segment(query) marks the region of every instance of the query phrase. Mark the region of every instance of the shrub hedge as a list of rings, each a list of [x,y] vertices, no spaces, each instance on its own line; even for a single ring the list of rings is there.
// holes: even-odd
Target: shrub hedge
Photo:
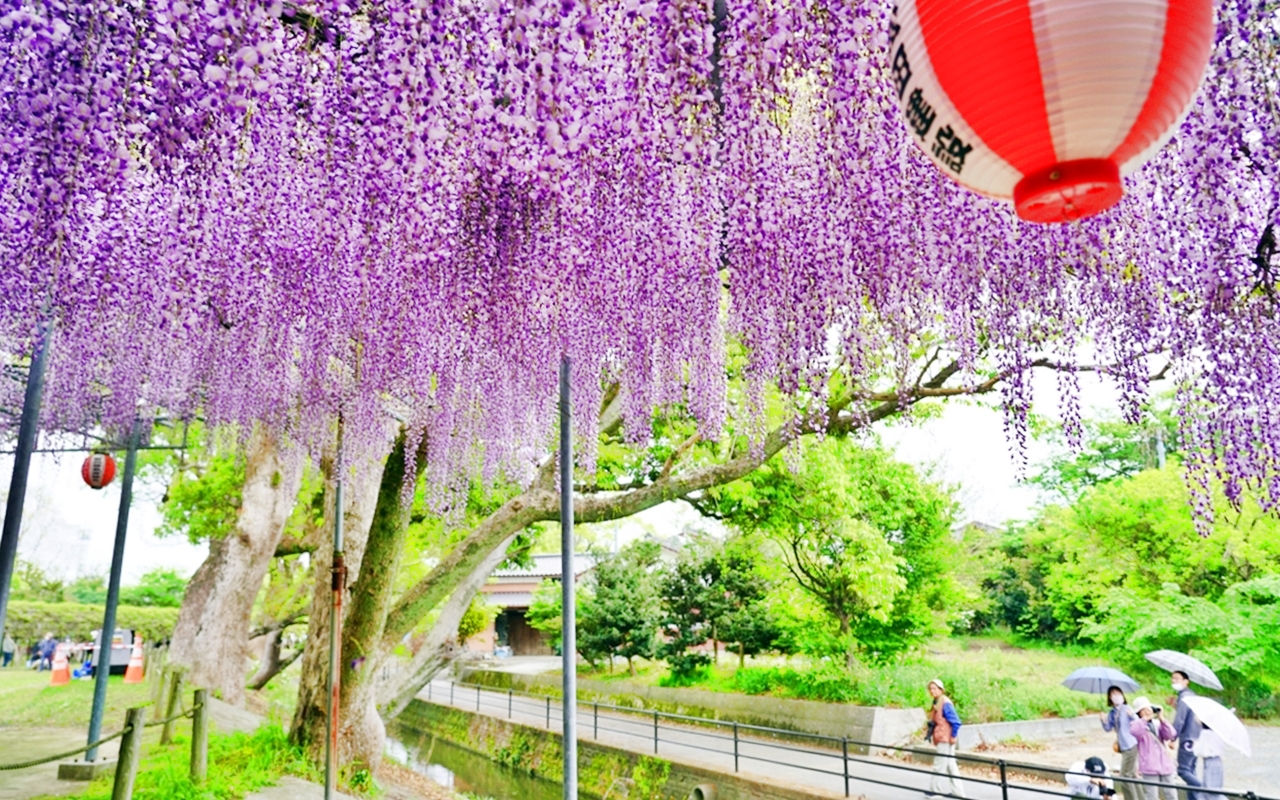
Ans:
[[[42,637],[45,632],[52,632],[61,639],[69,637],[77,641],[88,641],[92,631],[101,628],[104,606],[74,603],[51,603],[31,601],[10,601],[7,611],[6,629],[22,647]],[[117,611],[117,628],[137,630],[144,639],[152,642],[170,637],[177,621],[179,609],[173,608],[128,606],[120,605]]]

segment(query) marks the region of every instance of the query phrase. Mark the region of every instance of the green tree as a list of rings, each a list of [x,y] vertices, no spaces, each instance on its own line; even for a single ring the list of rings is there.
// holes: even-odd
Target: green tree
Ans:
[[[557,654],[561,651],[563,630],[562,613],[563,607],[560,582],[555,580],[543,579],[536,588],[529,608],[526,613],[525,620],[532,627],[547,635],[549,645]]]
[[[19,559],[15,563],[10,599],[17,600],[50,603],[59,603],[64,602],[67,587],[63,581],[49,577],[44,570],[34,563]]]
[[[67,586],[66,593],[69,600],[76,603],[97,605],[105,603],[107,588],[105,575],[89,575],[78,577]]]
[[[744,531],[763,533],[776,543],[793,579],[827,611],[835,626],[834,637],[850,664],[856,651],[876,660],[907,648],[941,629],[936,617],[959,609],[949,608],[960,590],[948,574],[957,547],[948,537],[954,504],[945,490],[921,478],[913,468],[895,460],[887,452],[842,440],[830,439],[806,448],[799,466],[775,458],[737,482],[711,490],[693,503],[702,513],[717,517]]]
[[[718,659],[718,642],[722,641],[738,652],[740,668],[745,665],[745,657],[774,649],[782,633],[772,609],[766,601],[773,584],[760,568],[758,548],[748,537],[738,536],[731,539],[712,556],[710,565],[709,605]]]
[[[660,627],[664,640],[659,646],[658,653],[667,663],[670,670],[669,682],[679,685],[695,681],[711,662],[711,656],[704,651],[691,649],[706,644],[711,637],[712,621],[708,613],[710,576],[707,568],[709,560],[688,547],[678,561],[664,572],[659,583]]]
[[[1079,448],[1063,448],[1061,453],[1042,463],[1028,482],[1069,503],[1091,488],[1110,481],[1132,477],[1145,470],[1162,467],[1165,459],[1179,450],[1178,421],[1166,405],[1152,410],[1143,423],[1135,424],[1113,419],[1082,420],[1079,433]],[[1056,444],[1065,444],[1066,435],[1060,425],[1039,427],[1036,438]]]
[[[488,602],[484,594],[478,594],[473,600],[459,622],[458,631],[458,641],[464,643],[469,639],[487,629],[495,620],[499,611],[498,607]]]
[[[173,569],[159,568],[150,571],[142,576],[138,583],[122,587],[120,594],[120,602],[126,605],[180,608],[188,580]]]
[[[1054,639],[1075,638],[1088,620],[1095,618],[1112,589],[1124,589],[1143,599],[1158,600],[1166,584],[1174,584],[1183,595],[1217,601],[1233,584],[1280,571],[1280,520],[1265,512],[1247,491],[1236,509],[1215,486],[1215,518],[1210,535],[1204,539],[1196,530],[1180,465],[1174,460],[1161,469],[1145,470],[1130,478],[1107,481],[1087,490],[1071,507],[1047,506],[1033,522],[1012,527],[1001,543],[1003,560],[984,584],[995,606],[995,618],[1024,634]]]
[[[587,588],[578,612],[577,642],[579,653],[593,665],[603,658],[621,657],[626,659],[631,675],[636,675],[634,659],[638,657],[652,658],[655,652],[659,613],[658,596],[653,572],[659,557],[659,546],[649,541],[638,541],[611,555],[599,559],[587,578]]]
[[[225,537],[233,532],[238,518],[245,478],[245,466],[243,458],[230,454],[216,454],[204,462],[190,461],[175,470],[161,507],[163,519],[158,535],[182,534],[194,543]]]

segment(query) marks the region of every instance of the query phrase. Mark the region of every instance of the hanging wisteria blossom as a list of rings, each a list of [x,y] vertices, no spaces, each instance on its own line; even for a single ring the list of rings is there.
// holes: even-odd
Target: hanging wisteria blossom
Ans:
[[[1133,411],[1146,394],[1147,356],[1161,351],[1173,360],[1197,486],[1221,469],[1231,495],[1253,482],[1280,501],[1280,359],[1273,266],[1280,157],[1276,4],[1219,0],[1210,70],[1186,121],[1150,164],[1126,179],[1124,201],[1087,222],[1047,228],[1019,221],[1010,208],[949,183],[915,147],[899,112],[889,49],[890,0],[785,4],[760,2],[391,0],[377,3],[142,0],[4,1],[0,6],[0,345],[14,357],[29,352],[45,320],[56,330],[44,425],[71,428],[127,421],[140,402],[219,423],[264,423],[301,441],[318,441],[340,412],[352,440],[373,439],[389,406],[405,410],[415,431],[430,437],[433,482],[445,486],[474,469],[524,474],[548,440],[560,354],[573,357],[577,426],[590,444],[605,382],[620,384],[629,436],[643,439],[655,408],[685,402],[713,438],[726,418],[726,342],[741,341],[755,390],[775,382],[794,397],[824,395],[833,342],[855,379],[888,362],[905,371],[913,346],[927,337],[948,342],[972,371],[985,358],[1011,374],[1004,397],[1015,439],[1029,410],[1028,364],[1045,351],[1068,363],[1085,343],[1110,365]]]

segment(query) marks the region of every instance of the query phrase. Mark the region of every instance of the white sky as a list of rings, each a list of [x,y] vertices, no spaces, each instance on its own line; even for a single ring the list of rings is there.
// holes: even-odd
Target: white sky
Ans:
[[[939,417],[914,426],[891,426],[879,428],[880,439],[904,460],[930,470],[935,478],[956,488],[963,521],[980,521],[993,524],[1029,517],[1036,505],[1037,492],[1019,484],[1014,463],[1005,440],[1000,411],[986,405],[952,402]],[[109,567],[120,492],[120,477],[101,492],[87,488],[79,475],[83,454],[38,454],[34,459],[19,548],[20,558],[35,562],[54,576],[68,579],[87,574],[105,574]],[[172,567],[189,576],[202,562],[207,548],[190,544],[182,537],[157,538],[154,533],[161,520],[157,504],[164,488],[139,481],[136,485],[123,572],[127,584],[155,567]],[[595,536],[605,542],[615,534],[621,544],[650,531],[668,536],[690,526],[715,529],[685,504],[677,502],[663,505],[630,519],[596,527]],[[1116,410],[1115,393],[1091,375],[1081,375],[1085,416]],[[1054,377],[1045,375],[1036,379],[1036,413],[1057,418],[1057,392]],[[0,455],[0,495],[7,490],[13,457]],[[1027,462],[1033,465],[1050,453],[1046,446],[1031,442]]]

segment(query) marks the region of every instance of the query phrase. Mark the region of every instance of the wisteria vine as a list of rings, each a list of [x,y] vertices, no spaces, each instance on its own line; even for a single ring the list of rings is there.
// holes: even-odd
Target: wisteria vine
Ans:
[[[643,440],[655,409],[684,403],[712,438],[727,420],[726,342],[741,341],[755,393],[774,382],[799,402],[824,398],[834,350],[854,381],[907,368],[920,341],[945,341],[972,376],[993,367],[1009,374],[1003,393],[1013,438],[1025,436],[1030,363],[1046,354],[1069,366],[1087,342],[1118,382],[1132,415],[1146,397],[1150,354],[1171,358],[1203,517],[1210,477],[1220,473],[1232,499],[1249,485],[1280,502],[1280,366],[1275,223],[1280,215],[1280,111],[1276,70],[1280,17],[1275,0],[1218,0],[1215,56],[1193,111],[1171,144],[1126,183],[1126,200],[1103,216],[1070,226],[1038,227],[945,181],[912,147],[892,103],[885,60],[890,0],[774,4],[763,0],[388,0],[379,3],[242,0],[3,0],[0,12],[0,348],[15,358],[30,351],[41,320],[57,328],[43,424],[67,428],[126,422],[141,403],[223,424],[263,423],[303,443],[321,442],[339,413],[352,440],[374,441],[390,408],[430,441],[432,485],[450,486],[477,474],[527,476],[553,426],[556,365],[563,352],[574,358],[575,424],[590,448],[605,385],[620,385],[628,435]],[[1070,428],[1079,389],[1069,368],[1062,373]]]

